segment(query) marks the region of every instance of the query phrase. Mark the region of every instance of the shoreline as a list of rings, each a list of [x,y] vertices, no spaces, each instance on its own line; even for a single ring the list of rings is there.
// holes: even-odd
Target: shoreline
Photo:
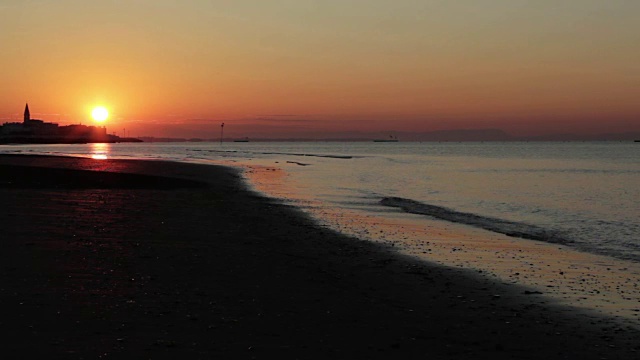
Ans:
[[[584,251],[574,247],[537,240],[518,238],[466,225],[409,213],[385,207],[380,207],[386,216],[379,216],[375,213],[342,208],[326,208],[320,203],[297,195],[289,202],[305,204],[304,211],[319,223],[346,235],[391,246],[400,253],[414,257],[420,261],[434,262],[446,266],[466,269],[487,275],[502,283],[527,286],[561,303],[578,306],[618,318],[640,329],[640,264],[635,261]],[[262,165],[246,165],[245,177],[259,192],[276,197],[287,197],[288,189],[297,187],[284,184],[286,170]]]
[[[14,330],[2,344],[6,355],[50,354],[89,358],[102,354],[130,357],[211,356],[310,358],[343,357],[387,358],[394,356],[446,358],[491,357],[499,358],[632,357],[640,350],[637,340],[640,331],[609,317],[540,299],[529,287],[504,284],[471,271],[419,261],[385,246],[349,237],[319,226],[298,210],[248,191],[235,170],[226,167],[165,162],[9,155],[0,157],[0,191],[4,209],[0,223],[6,230],[2,299],[2,325]],[[84,180],[109,172],[110,186]],[[38,170],[14,174],[8,172],[17,166]],[[63,169],[64,176],[59,176],[50,168]]]

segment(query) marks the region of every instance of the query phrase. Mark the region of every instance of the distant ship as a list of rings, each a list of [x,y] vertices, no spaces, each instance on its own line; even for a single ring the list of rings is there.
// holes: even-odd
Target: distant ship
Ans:
[[[389,135],[389,138],[385,139],[375,139],[372,141],[377,142],[398,142],[398,138],[391,135]]]
[[[249,142],[249,138],[248,137],[243,139],[237,139],[233,141],[235,142]]]

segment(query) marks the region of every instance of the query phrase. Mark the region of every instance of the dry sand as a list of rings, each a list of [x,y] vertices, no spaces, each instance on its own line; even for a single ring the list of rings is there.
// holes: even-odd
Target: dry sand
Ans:
[[[0,224],[2,232],[0,299],[3,358],[51,357],[56,358],[301,358],[474,358],[537,359],[541,358],[626,359],[638,358],[640,331],[615,319],[580,308],[540,301],[522,294],[536,289],[496,281],[476,272],[419,261],[382,246],[342,235],[318,226],[294,209],[246,191],[237,173],[230,168],[149,161],[122,161],[3,155],[0,159]]]

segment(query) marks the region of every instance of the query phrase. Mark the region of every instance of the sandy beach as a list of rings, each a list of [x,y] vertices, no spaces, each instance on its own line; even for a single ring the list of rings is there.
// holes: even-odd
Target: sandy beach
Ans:
[[[640,357],[640,330],[614,317],[542,298],[537,289],[514,284],[508,285],[476,271],[417,260],[386,246],[342,235],[318,225],[296,209],[248,191],[234,168],[155,161],[102,160],[35,156],[0,156],[0,223],[3,243],[0,299],[3,358],[244,358],[308,358],[551,359],[630,359]]]

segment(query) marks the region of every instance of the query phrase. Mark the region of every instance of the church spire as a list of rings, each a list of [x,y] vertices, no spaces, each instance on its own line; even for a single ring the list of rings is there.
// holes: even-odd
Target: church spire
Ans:
[[[24,121],[25,123],[31,120],[30,115],[29,106],[28,108],[28,103],[26,103],[24,114]]]

